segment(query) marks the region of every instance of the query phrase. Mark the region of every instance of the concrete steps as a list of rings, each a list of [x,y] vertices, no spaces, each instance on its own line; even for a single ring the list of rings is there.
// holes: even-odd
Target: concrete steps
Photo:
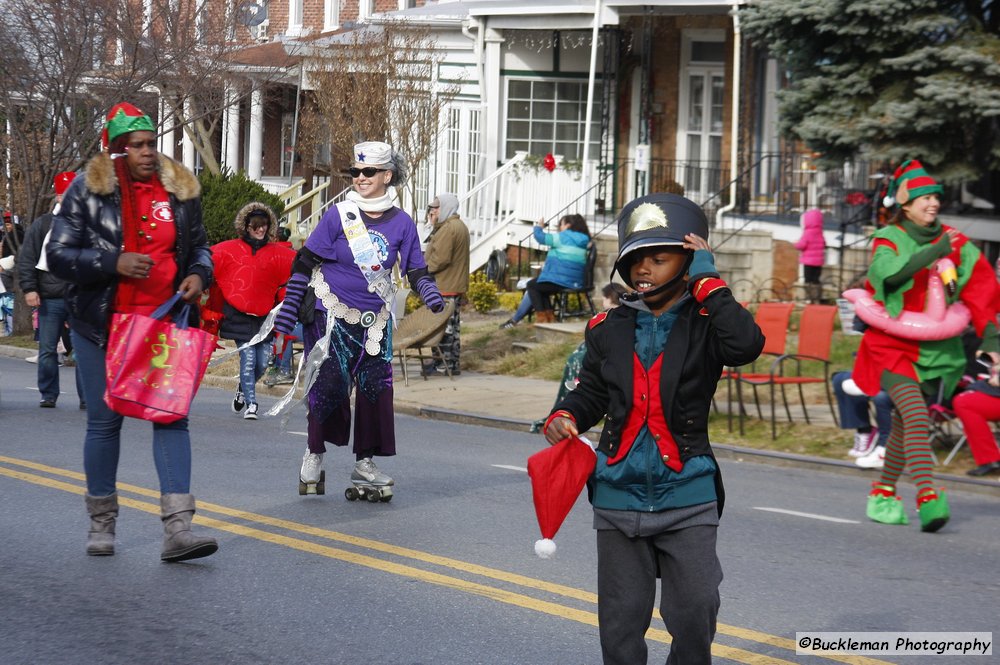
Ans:
[[[560,343],[570,341],[582,341],[586,327],[588,319],[576,319],[576,320],[560,322],[539,324],[534,324],[536,342],[543,343]]]

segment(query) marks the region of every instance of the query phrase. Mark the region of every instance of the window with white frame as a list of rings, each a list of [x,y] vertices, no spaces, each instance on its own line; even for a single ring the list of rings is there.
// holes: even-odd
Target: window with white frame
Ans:
[[[541,156],[551,153],[567,159],[580,160],[584,156],[583,145],[585,138],[588,82],[584,80],[568,80],[507,78],[505,158],[510,159],[518,150]],[[595,84],[593,113],[588,158],[598,158],[601,138],[600,128],[602,83],[598,80]]]
[[[289,36],[299,36],[303,34],[303,0],[289,0],[288,9],[288,23],[286,33]]]
[[[199,0],[196,2],[195,17],[195,29],[196,41],[200,44],[205,44],[207,40],[207,24],[208,0]]]
[[[228,41],[234,41],[236,38],[236,23],[235,16],[238,9],[235,0],[226,0],[225,21],[225,39]]]
[[[358,21],[362,22],[369,18],[373,12],[373,0],[358,0]]]
[[[479,106],[451,106],[446,112],[442,149],[439,153],[440,165],[444,191],[451,192],[461,197],[474,187],[478,179],[480,162],[483,157],[480,128],[482,110]]]
[[[340,12],[340,0],[324,0],[324,20],[323,31],[326,32],[337,30],[340,26],[339,16]]]

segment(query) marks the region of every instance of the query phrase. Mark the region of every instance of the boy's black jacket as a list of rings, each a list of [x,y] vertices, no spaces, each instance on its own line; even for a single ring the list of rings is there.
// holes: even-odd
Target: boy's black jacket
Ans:
[[[689,297],[681,306],[679,314],[670,331],[664,351],[661,376],[661,398],[668,426],[677,444],[682,461],[698,455],[713,455],[707,431],[711,401],[724,367],[748,364],[757,358],[763,348],[764,336],[750,313],[735,300],[727,287],[711,293],[702,304]],[[604,417],[605,423],[597,449],[612,457],[621,445],[621,434],[633,400],[633,357],[637,311],[625,306],[620,306],[609,311],[605,320],[589,325],[586,334],[586,352],[576,389],[570,391],[554,410],[565,410],[572,414],[580,432],[586,432]],[[725,502],[721,475],[716,474],[719,514]]]

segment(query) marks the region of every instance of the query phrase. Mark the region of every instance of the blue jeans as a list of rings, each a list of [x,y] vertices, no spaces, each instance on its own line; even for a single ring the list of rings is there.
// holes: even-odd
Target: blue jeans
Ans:
[[[2,330],[0,330],[0,335],[9,336],[13,333],[14,299],[14,294],[11,290],[0,294],[0,318],[2,318]]]
[[[106,386],[105,350],[73,331],[71,335],[77,360],[78,370],[83,379],[84,394],[87,404],[87,427],[84,445],[84,465],[87,481],[87,492],[92,496],[106,496],[116,491],[116,479],[120,450],[120,433],[124,417],[109,409],[103,398]],[[191,451],[187,417],[169,424],[153,424],[153,455],[162,493],[190,493]]]
[[[851,378],[851,372],[841,371],[834,374],[831,379],[840,415],[840,425],[842,429],[854,429],[867,428],[871,426],[868,407],[869,398],[875,406],[876,424],[878,431],[878,438],[877,443],[884,446],[891,429],[893,404],[887,392],[882,390],[874,397],[870,398],[865,395],[849,395],[844,392],[842,385],[846,380]]]
[[[285,344],[284,351],[278,359],[276,365],[279,371],[286,373],[292,372],[293,349],[292,340],[286,339]],[[303,330],[301,322],[297,322],[290,336],[301,340],[303,335]]]
[[[38,312],[38,336],[39,350],[37,370],[37,384],[42,399],[55,402],[58,398],[60,391],[58,355],[57,348],[60,336],[68,319],[68,311],[63,298],[44,298],[41,302]],[[78,397],[83,401],[83,386],[79,366],[75,371]]]
[[[514,314],[511,318],[512,321],[516,323],[520,321],[532,311],[532,303],[528,292],[526,290],[521,301]]]
[[[256,403],[255,384],[266,372],[269,356],[270,341],[264,341],[240,351],[240,386],[247,403]]]

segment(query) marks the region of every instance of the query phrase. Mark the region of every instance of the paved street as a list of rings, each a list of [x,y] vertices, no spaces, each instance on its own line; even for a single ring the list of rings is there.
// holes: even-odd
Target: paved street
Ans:
[[[131,421],[125,426],[119,480],[123,504],[115,557],[85,557],[86,518],[82,498],[81,452],[84,420],[73,394],[64,394],[57,410],[39,410],[33,364],[0,357],[0,498],[0,609],[1,663],[218,663],[595,664],[601,662],[596,624],[594,539],[589,508],[582,497],[556,539],[560,549],[556,560],[537,560],[531,546],[538,536],[524,460],[543,443],[536,435],[399,415],[396,422],[400,454],[380,464],[397,482],[396,496],[390,504],[348,503],[343,496],[352,456],[342,448],[327,454],[327,496],[299,497],[296,476],[304,443],[302,414],[293,418],[284,434],[275,420],[246,422],[229,412],[230,391],[207,386],[198,394],[191,420],[195,456],[193,490],[199,500],[198,528],[220,539],[220,551],[210,558],[174,565],[159,563],[161,532],[148,424]],[[938,535],[921,534],[918,528],[874,525],[864,519],[864,499],[871,477],[722,460],[729,499],[720,534],[720,555],[726,575],[716,652],[718,663],[930,663],[929,657],[835,659],[794,655],[795,631],[999,631],[994,606],[998,591],[1000,508],[994,496],[952,491],[953,521]],[[649,635],[651,664],[665,661],[669,640],[657,615]],[[947,658],[948,663],[984,663],[990,658]],[[912,512],[913,488],[904,484],[901,493]],[[72,389],[71,370],[63,369],[63,387]]]

